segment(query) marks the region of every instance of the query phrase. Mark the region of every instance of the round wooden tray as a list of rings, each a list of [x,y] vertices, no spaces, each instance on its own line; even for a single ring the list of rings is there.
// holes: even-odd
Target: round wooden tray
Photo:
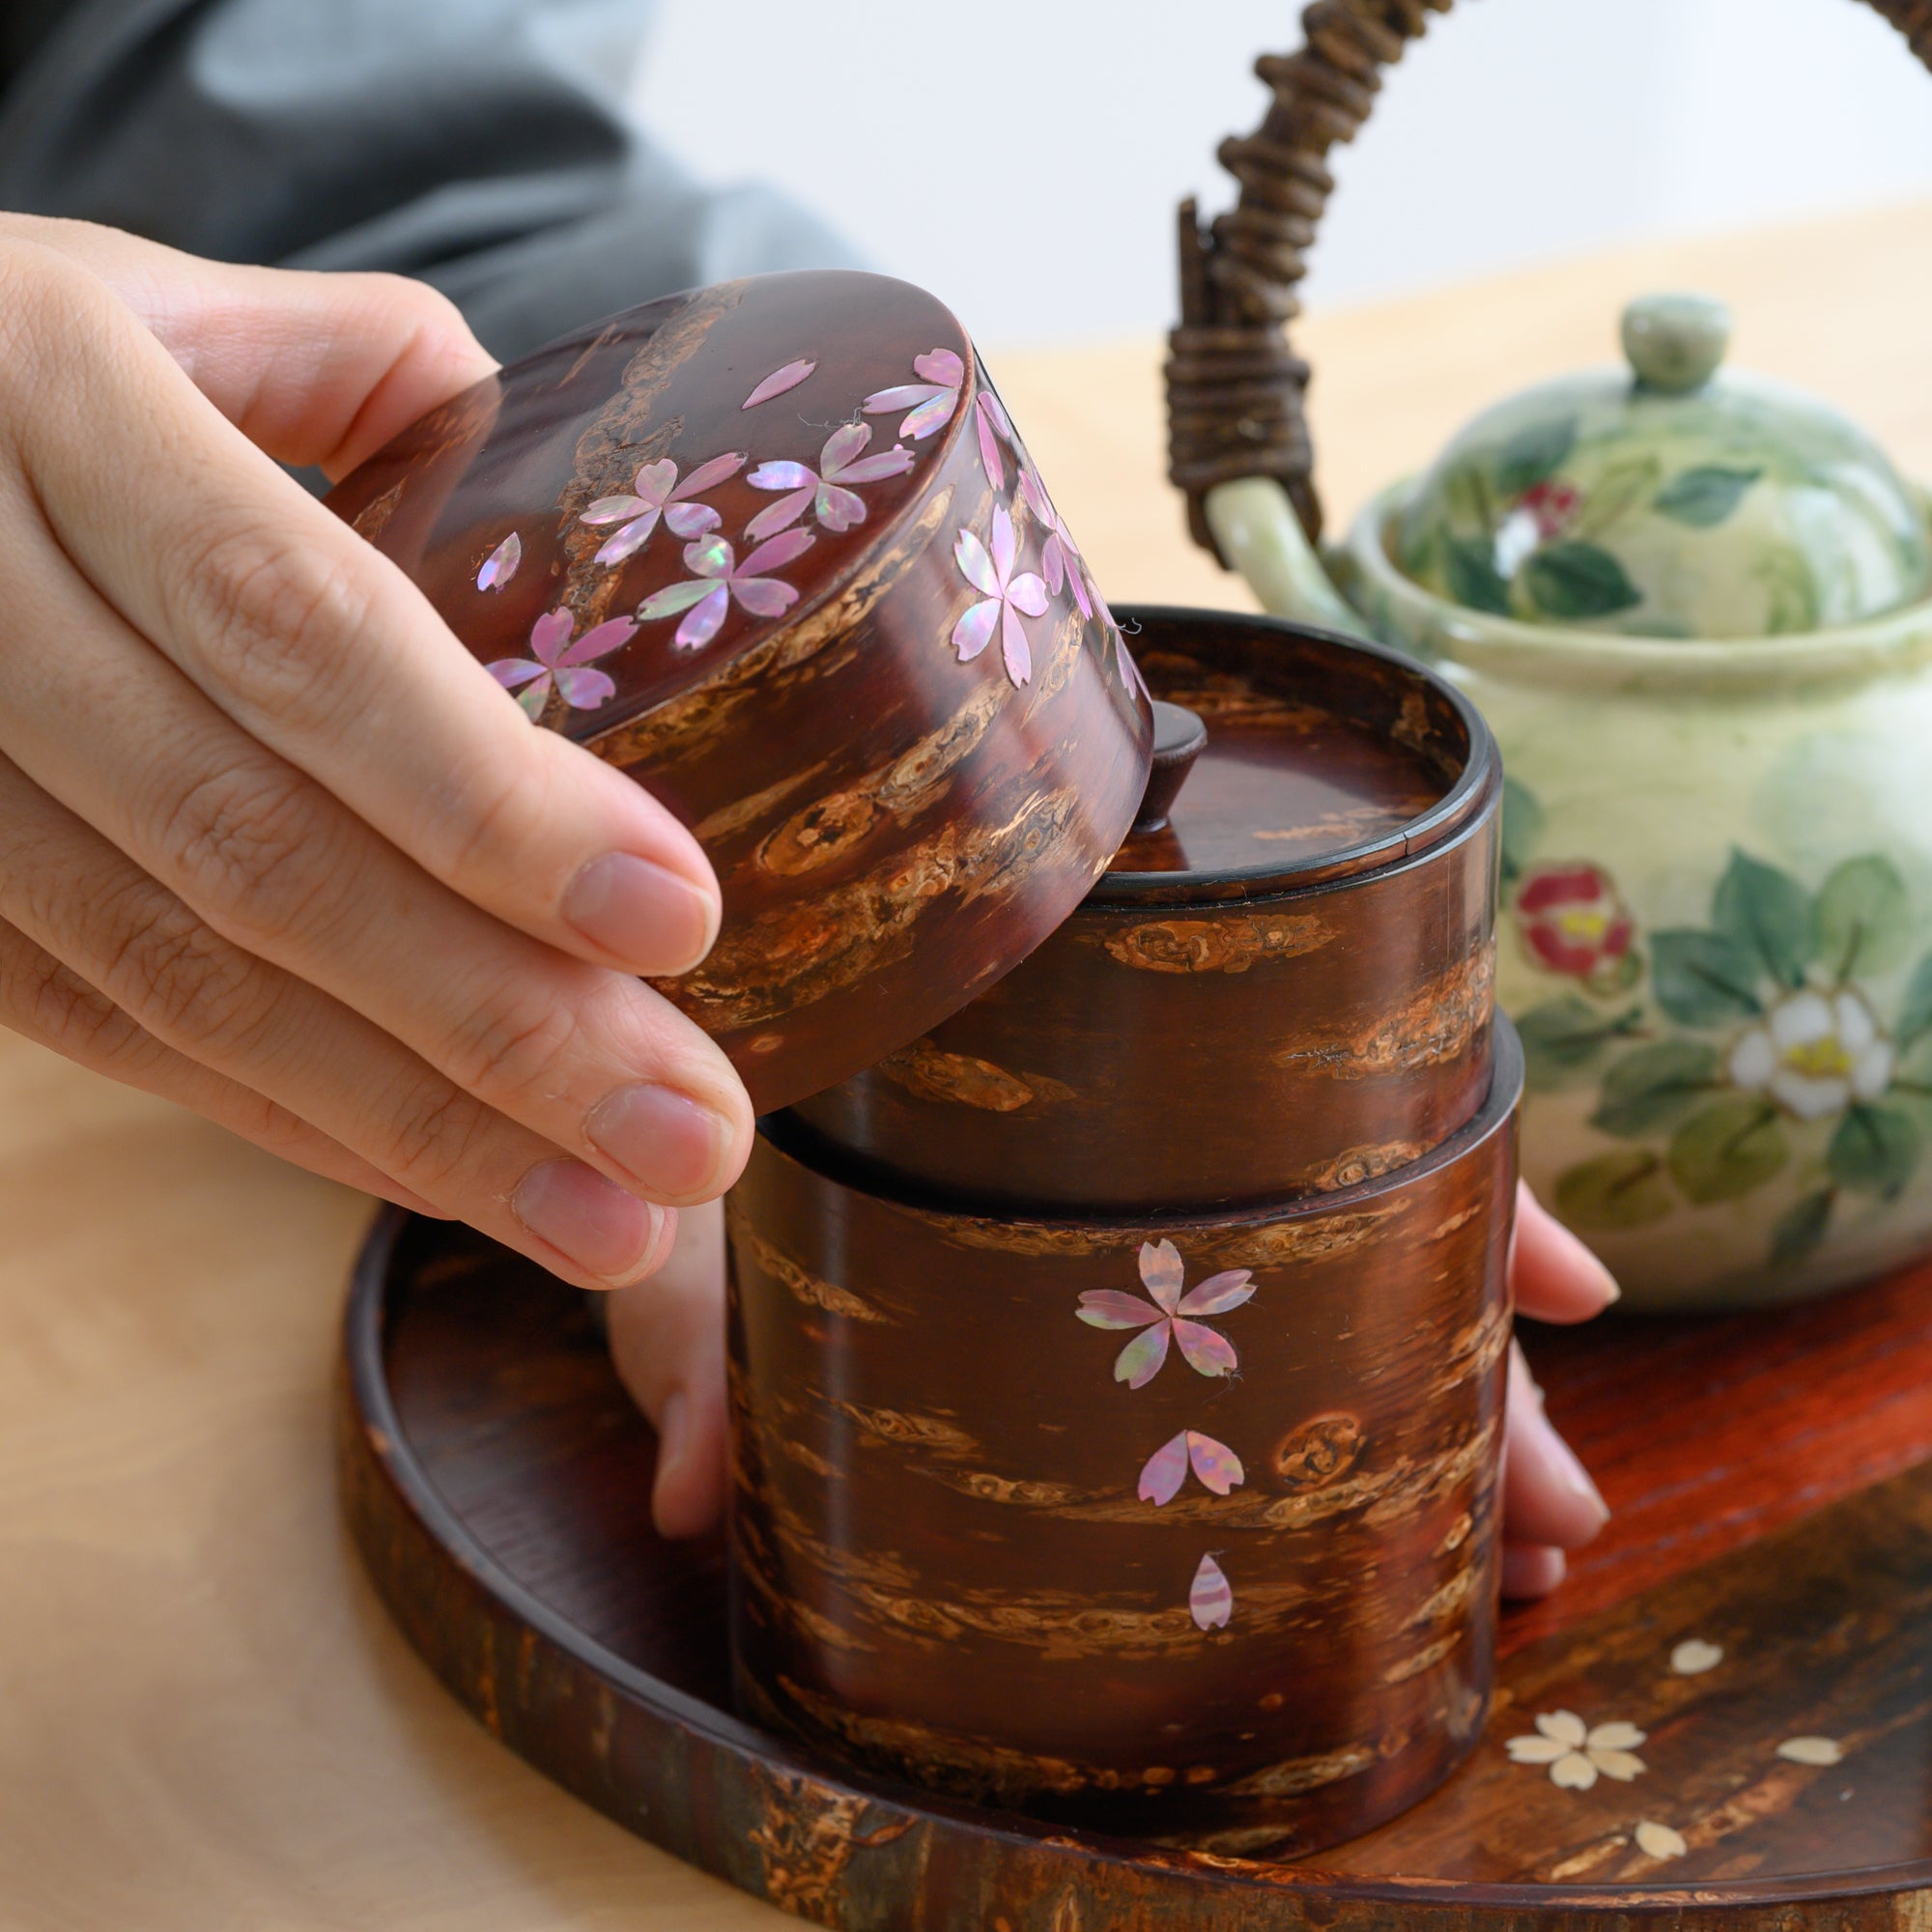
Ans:
[[[456,1695],[518,1754],[642,1837],[810,1920],[840,1927],[977,1925],[998,1932],[1092,1932],[1102,1926],[1386,1927],[1513,1928],[1622,1924],[1664,1913],[1674,1925],[1923,1927],[1932,1909],[1932,1270],[1898,1278],[1823,1306],[1731,1318],[1626,1321],[1592,1334],[1543,1334],[1533,1350],[1554,1412],[1605,1473],[1618,1521],[1555,1601],[1506,1619],[1497,1707],[1466,1770],[1404,1819],[1305,1864],[1263,1864],[1072,1833],[851,1776],[737,1719],[728,1709],[722,1548],[662,1542],[648,1525],[652,1436],[616,1383],[582,1297],[465,1229],[384,1210],[359,1257],[348,1312],[339,1442],[345,1506],[356,1541],[399,1626]],[[1556,1708],[1645,1728],[1644,1776],[1577,1793],[1508,1758],[1502,1742]],[[1823,1770],[1779,1758],[1776,1744],[1797,1734],[1837,1739],[1844,1761]],[[1723,1645],[1724,1663],[1693,1678],[1670,1670],[1672,1646],[1692,1635]],[[1660,1864],[1634,1842],[1636,1820],[1670,1824],[1690,1849]]]

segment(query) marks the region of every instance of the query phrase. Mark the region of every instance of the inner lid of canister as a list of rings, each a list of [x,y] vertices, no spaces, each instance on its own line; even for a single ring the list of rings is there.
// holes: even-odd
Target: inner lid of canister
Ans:
[[[1394,862],[1447,838],[1478,812],[1500,781],[1493,745],[1480,720],[1459,693],[1417,664],[1379,647],[1264,617],[1168,610],[1122,610],[1120,616],[1154,697],[1197,716],[1207,730],[1172,795],[1145,808],[1091,896],[1100,899],[1246,897],[1297,889]]]

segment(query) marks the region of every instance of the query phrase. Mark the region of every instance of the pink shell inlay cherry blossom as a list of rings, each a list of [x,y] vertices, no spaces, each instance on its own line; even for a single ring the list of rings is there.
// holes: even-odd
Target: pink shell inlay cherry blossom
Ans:
[[[717,635],[733,598],[747,612],[763,617],[781,617],[800,597],[797,588],[764,573],[784,567],[815,543],[813,534],[794,527],[774,537],[738,561],[731,542],[719,536],[686,546],[683,559],[695,578],[662,587],[639,605],[636,614],[640,621],[653,621],[683,611],[687,612],[674,635],[673,644],[690,650],[703,646]]]
[[[1185,1361],[1199,1373],[1212,1378],[1234,1372],[1239,1366],[1236,1350],[1221,1334],[1190,1317],[1227,1313],[1248,1301],[1254,1293],[1251,1269],[1225,1270],[1209,1277],[1182,1295],[1184,1273],[1181,1258],[1170,1239],[1139,1249],[1139,1272],[1152,1301],[1125,1292],[1107,1290],[1084,1292],[1079,1298],[1078,1319],[1101,1329],[1145,1329],[1122,1349],[1115,1363],[1114,1378],[1136,1390],[1153,1378],[1166,1360],[1170,1340],[1178,1345]]]
[[[1100,614],[1113,639],[1118,671],[1130,695],[1136,692],[1151,700],[1151,694],[1128,648],[1122,632],[1096,585],[1091,585]]]
[[[808,379],[817,367],[816,359],[799,358],[786,363],[760,382],[740,406],[742,412],[795,387]]]
[[[818,471],[794,461],[767,461],[745,479],[753,489],[786,492],[747,525],[746,537],[764,538],[795,523],[810,505],[821,528],[839,533],[867,520],[867,504],[848,485],[875,482],[907,471],[916,460],[913,452],[899,445],[868,457],[863,454],[873,435],[870,424],[845,424],[835,430],[822,447]]]
[[[520,534],[513,530],[492,552],[479,570],[476,580],[476,589],[485,592],[501,588],[514,577],[522,561],[523,550]]]
[[[1050,594],[1058,596],[1065,582],[1069,584],[1083,618],[1091,618],[1094,611],[1086,583],[1082,556],[1038,475],[1030,463],[1022,465],[1017,492],[1023,504],[1042,526],[1041,570]]]
[[[595,554],[593,561],[608,565],[623,561],[642,548],[662,519],[675,536],[691,540],[717,528],[723,519],[715,508],[689,500],[735,473],[749,458],[747,452],[728,452],[700,465],[680,484],[676,463],[668,458],[644,466],[636,474],[633,494],[597,498],[582,514],[581,521],[591,527],[620,523],[621,526]]]
[[[970,607],[954,626],[951,639],[962,663],[982,653],[998,626],[1007,674],[1016,689],[1030,682],[1032,670],[1030,644],[1020,615],[1040,616],[1047,608],[1046,585],[1036,573],[1014,574],[1016,545],[1011,518],[1005,506],[996,503],[992,516],[991,553],[975,532],[962,526],[958,531],[954,554],[959,569],[983,599]]]
[[[1183,1430],[1169,1440],[1149,1459],[1142,1471],[1137,1492],[1139,1498],[1162,1507],[1179,1492],[1190,1466],[1203,1485],[1215,1494],[1224,1496],[1244,1481],[1244,1467],[1233,1450],[1216,1439],[1193,1430]]]
[[[1022,454],[1017,494],[1023,508],[1042,526],[1041,569],[1050,595],[1059,595],[1064,582],[1069,585],[1083,618],[1097,616],[1113,641],[1119,674],[1129,692],[1152,697],[1128,649],[1114,614],[1089,571],[1079,550],[1032,462]]]
[[[537,618],[530,633],[530,649],[536,662],[514,658],[494,662],[486,668],[505,689],[523,688],[517,700],[533,720],[539,716],[554,685],[571,708],[582,710],[598,708],[615,694],[615,685],[606,673],[583,668],[626,643],[639,627],[628,619],[613,619],[596,626],[572,644],[575,617],[566,608],[559,608]]]
[[[983,469],[992,487],[997,490],[1005,488],[1004,465],[999,450],[999,440],[1004,440],[1018,455],[1019,447],[1011,423],[997,397],[983,389],[975,400],[975,426]]]
[[[1226,1626],[1231,1618],[1234,1603],[1232,1590],[1226,1576],[1211,1553],[1202,1557],[1190,1589],[1189,1607],[1193,1622],[1203,1632]]]
[[[943,427],[955,412],[966,371],[962,358],[952,350],[936,349],[914,357],[913,368],[924,380],[918,384],[892,386],[866,396],[861,406],[863,413],[877,414],[906,408],[909,412],[898,426],[897,434],[919,441]]]

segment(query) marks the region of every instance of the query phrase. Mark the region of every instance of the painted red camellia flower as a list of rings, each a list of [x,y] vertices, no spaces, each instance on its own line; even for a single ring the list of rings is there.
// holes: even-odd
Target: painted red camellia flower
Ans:
[[[1579,504],[1579,493],[1573,486],[1547,479],[1531,487],[1518,498],[1516,508],[1529,513],[1535,519],[1541,538],[1548,541],[1561,533],[1573,518]]]
[[[1608,989],[1629,983],[1636,969],[1633,952],[1634,924],[1607,875],[1596,867],[1585,864],[1542,868],[1531,873],[1517,895],[1516,908],[1523,942],[1531,959],[1545,970],[1577,978],[1596,987]]]

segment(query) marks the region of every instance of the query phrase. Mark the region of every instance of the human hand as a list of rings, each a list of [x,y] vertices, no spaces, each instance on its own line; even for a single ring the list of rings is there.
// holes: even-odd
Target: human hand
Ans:
[[[395,276],[298,274],[213,264],[88,224],[0,215],[0,1022],[120,1080],[173,1098],[299,1164],[435,1215],[460,1217],[582,1287],[635,1281],[669,1253],[679,1205],[713,1200],[735,1176],[751,1144],[750,1102],[721,1051],[638,977],[686,971],[706,953],[721,918],[717,884],[696,839],[632,781],[526,717],[400,572],[277,468],[277,461],[340,475],[418,416],[495,367],[442,297]]]
[[[1565,1552],[1589,1544],[1608,1520],[1608,1509],[1577,1458],[1548,1421],[1520,1343],[1512,1340],[1509,1359],[1503,1476],[1502,1594],[1512,1598],[1535,1598],[1553,1590],[1565,1575]],[[1620,1292],[1608,1271],[1590,1250],[1542,1208],[1525,1185],[1519,1184],[1517,1221],[1510,1262],[1511,1283],[1518,1312],[1542,1321],[1568,1324],[1591,1319],[1614,1301]]]
[[[715,1204],[684,1215],[674,1253],[652,1281],[612,1295],[607,1306],[612,1360],[629,1392],[659,1429],[660,1451],[653,1493],[653,1519],[666,1536],[694,1535],[711,1527],[722,1510],[726,1476],[724,1322],[724,1238],[722,1206]],[[1511,1344],[1504,1476],[1503,1591],[1514,1598],[1546,1594],[1562,1579],[1565,1550],[1585,1545],[1601,1528],[1608,1514],[1580,1464],[1547,1419],[1519,1346]],[[1520,1188],[1517,1228],[1510,1263],[1513,1291],[1520,1312],[1549,1321],[1574,1322],[1596,1315],[1616,1298],[1615,1283],[1588,1249]]]

